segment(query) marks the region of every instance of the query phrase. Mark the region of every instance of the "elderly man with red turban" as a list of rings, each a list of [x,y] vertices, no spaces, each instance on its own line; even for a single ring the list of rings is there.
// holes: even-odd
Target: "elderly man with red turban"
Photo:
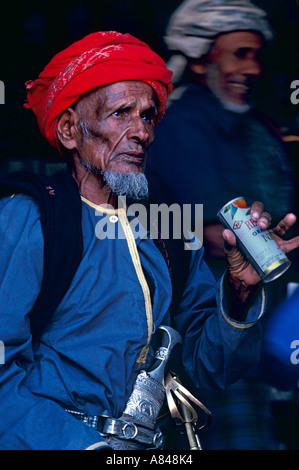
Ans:
[[[134,234],[125,206],[120,206],[118,196],[128,196],[134,200],[146,197],[147,185],[143,173],[148,148],[154,139],[154,128],[164,114],[167,95],[171,88],[171,74],[161,59],[147,45],[130,35],[113,32],[98,32],[89,35],[56,55],[35,81],[27,82],[28,100],[26,104],[36,115],[40,131],[67,161],[68,168],[48,179],[40,175],[16,174],[2,181],[0,208],[1,253],[0,276],[1,343],[5,349],[4,360],[0,367],[1,399],[0,445],[2,449],[57,449],[154,448],[162,445],[156,428],[131,420],[124,411],[141,370],[148,370],[154,356],[152,337],[160,325],[170,325],[169,308],[172,294],[168,266],[153,240],[144,233]],[[196,379],[196,386],[226,387],[257,359],[260,336],[259,318],[264,311],[265,297],[258,275],[237,250],[232,232],[224,231],[227,242],[228,270],[217,286],[203,259],[201,249],[192,251],[189,276],[182,302],[172,322],[183,337],[182,359],[186,372]],[[269,224],[260,202],[252,205],[252,215],[261,226]],[[272,236],[280,237],[295,218],[288,214]],[[277,238],[285,252],[299,245],[298,240],[285,242]]]

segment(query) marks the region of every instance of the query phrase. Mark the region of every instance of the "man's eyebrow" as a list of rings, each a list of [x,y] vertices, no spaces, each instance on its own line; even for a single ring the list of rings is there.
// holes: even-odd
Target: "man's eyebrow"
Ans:
[[[150,105],[143,111],[146,112],[151,112],[159,114],[158,113],[158,109],[157,105],[156,105],[152,104],[154,105]]]
[[[121,109],[133,109],[137,107],[137,101],[133,100],[127,101],[120,100],[117,102],[115,102],[110,105],[106,105],[106,110],[109,111]],[[153,103],[154,104],[149,104],[144,106],[144,108],[142,108],[141,113],[150,112],[154,114],[158,114],[158,107],[157,105]],[[98,111],[103,107],[101,106],[96,110]]]
[[[109,107],[113,108],[115,107],[118,108],[135,108],[138,104],[137,100],[124,101],[120,100],[118,101],[120,102],[116,102],[111,106]],[[148,103],[147,105],[146,103],[144,109],[146,110],[157,109],[157,105],[154,103],[152,104]]]
[[[97,113],[105,107],[107,111],[110,111],[120,109],[132,108],[136,107],[137,103],[137,102],[132,100],[128,101],[124,99],[120,98],[119,100],[116,100],[111,103],[110,103],[106,101],[104,103],[102,102],[97,108]]]
[[[261,49],[248,46],[245,46],[241,47],[237,47],[234,51],[235,54],[238,55],[243,56],[247,54],[248,53],[252,52],[256,52],[257,53],[261,51],[259,50]]]
[[[135,108],[137,106],[137,102],[132,100],[130,101],[120,101],[119,103],[115,103],[115,105],[111,107],[114,108],[119,108],[123,109],[128,108]]]

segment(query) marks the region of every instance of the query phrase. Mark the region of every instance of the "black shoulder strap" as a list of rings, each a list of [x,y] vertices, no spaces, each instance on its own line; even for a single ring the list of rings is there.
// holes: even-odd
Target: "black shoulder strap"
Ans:
[[[44,236],[44,272],[41,290],[36,302],[30,314],[32,335],[34,339],[38,338],[62,299],[70,284],[82,258],[83,246],[83,239],[81,225],[81,201],[76,182],[65,169],[52,176],[38,175],[28,172],[18,172],[5,175],[0,177],[0,198],[15,193],[24,193],[29,195],[37,201],[40,207],[42,228]]]

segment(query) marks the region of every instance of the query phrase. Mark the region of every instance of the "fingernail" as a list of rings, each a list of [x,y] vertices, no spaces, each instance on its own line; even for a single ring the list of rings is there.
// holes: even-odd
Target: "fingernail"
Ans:
[[[265,224],[263,225],[268,225],[268,220],[266,218],[262,217],[263,218],[260,218],[259,222]]]
[[[259,213],[255,212],[253,212],[252,215],[253,218],[258,219],[259,217]]]

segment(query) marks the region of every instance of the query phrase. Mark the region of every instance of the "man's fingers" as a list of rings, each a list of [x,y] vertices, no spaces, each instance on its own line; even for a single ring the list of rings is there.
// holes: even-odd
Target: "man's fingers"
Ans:
[[[256,201],[252,203],[250,209],[250,215],[253,220],[256,220],[260,218],[263,212],[264,206],[262,202]]]
[[[258,220],[258,224],[261,228],[265,229],[269,228],[271,224],[272,218],[270,214],[266,212],[263,212],[261,216]]]
[[[231,249],[236,247],[236,238],[234,234],[231,230],[227,229],[226,228],[223,232],[223,236],[225,244],[225,249],[227,250],[231,250]]]
[[[264,207],[263,203],[259,202],[260,201],[256,201],[252,203],[250,213],[252,220],[256,221],[261,228],[266,229],[271,225],[271,221],[272,219],[271,215],[267,212],[263,211]]]
[[[282,236],[293,226],[296,221],[296,217],[294,214],[290,213],[289,213],[278,223],[276,227],[272,229],[274,233],[280,236]]]
[[[299,236],[296,236],[290,240],[286,241],[283,242],[282,250],[286,253],[288,253],[298,248],[299,248]]]
[[[228,265],[227,266],[230,273],[235,275],[242,272],[249,264],[247,260],[245,260],[242,254],[237,247],[236,238],[234,234],[231,230],[226,229],[223,233],[224,243],[224,250],[226,254],[227,260]]]

